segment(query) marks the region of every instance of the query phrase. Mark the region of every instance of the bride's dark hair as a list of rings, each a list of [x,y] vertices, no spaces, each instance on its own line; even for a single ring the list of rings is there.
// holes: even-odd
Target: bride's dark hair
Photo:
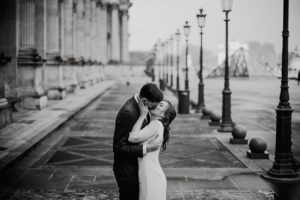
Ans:
[[[169,126],[176,116],[176,111],[174,107],[169,101],[165,100],[162,100],[168,103],[169,105],[168,109],[165,111],[164,116],[161,120],[162,123],[164,128],[163,139],[162,147],[163,151],[165,151],[167,147],[167,142],[169,141],[170,133],[169,135],[170,128]]]

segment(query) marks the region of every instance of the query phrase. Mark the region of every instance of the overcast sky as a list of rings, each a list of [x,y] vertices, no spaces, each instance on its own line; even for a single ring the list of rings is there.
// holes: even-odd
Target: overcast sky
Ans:
[[[164,40],[170,37],[171,34],[176,32],[178,28],[182,31],[183,24],[187,19],[191,25],[191,31],[190,40],[192,44],[199,45],[199,28],[197,24],[196,14],[199,12],[198,8],[202,7],[207,15],[206,24],[204,28],[204,47],[216,51],[218,44],[224,43],[225,39],[225,24],[224,20],[225,16],[221,8],[221,0],[130,0],[133,4],[130,10],[129,15],[130,51],[136,50],[147,51],[151,49],[158,38]],[[230,22],[229,23],[229,40],[236,40],[242,42],[246,42],[255,40],[262,43],[267,42],[274,44],[277,55],[281,53],[282,43],[282,36],[281,38],[283,16],[283,0],[233,0],[233,5],[232,12],[229,13]],[[300,51],[300,0],[290,0],[289,31],[290,29],[289,46],[291,50],[297,45]]]

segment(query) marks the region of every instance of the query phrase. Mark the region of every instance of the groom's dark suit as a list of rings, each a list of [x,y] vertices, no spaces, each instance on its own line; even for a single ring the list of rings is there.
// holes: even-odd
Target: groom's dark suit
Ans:
[[[115,128],[114,135],[113,143],[114,159],[114,163],[113,168],[118,185],[119,189],[120,196],[120,200],[138,200],[139,196],[139,191],[138,168],[138,162],[137,157],[143,157],[143,146],[141,145],[135,144],[128,142],[129,133],[138,119],[140,115],[140,110],[137,102],[133,96],[126,102],[120,110],[116,118]],[[145,126],[145,123],[142,125]]]

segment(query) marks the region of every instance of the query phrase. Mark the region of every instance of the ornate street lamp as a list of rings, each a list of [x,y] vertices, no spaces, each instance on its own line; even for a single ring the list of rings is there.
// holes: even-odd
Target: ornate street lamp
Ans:
[[[171,78],[170,82],[170,86],[172,89],[173,85],[173,46],[174,40],[173,35],[171,35],[169,40],[170,46],[170,69],[171,71],[170,80]]]
[[[162,49],[162,85],[161,89],[164,90],[165,88],[165,44],[163,41],[161,45]]]
[[[160,39],[159,39],[157,43],[158,49],[158,56],[159,54],[158,61],[159,61],[158,65],[159,69],[158,71],[159,75],[158,74],[159,78],[159,86],[161,90],[162,90],[166,89],[164,87],[163,72],[163,44]]]
[[[176,89],[178,92],[180,88],[179,69],[179,62],[180,56],[179,58],[179,53],[180,49],[179,51],[180,40],[181,34],[178,28],[176,34],[175,32],[175,36],[177,43],[177,56],[176,63],[177,69],[176,84]]]
[[[293,168],[293,164],[291,148],[291,136],[292,132],[291,127],[291,118],[293,110],[290,105],[289,100],[288,72],[288,39],[289,35],[288,24],[288,0],[284,0],[284,13],[282,37],[283,38],[282,59],[282,77],[281,82],[280,101],[276,109],[277,118],[276,119],[276,138],[275,161],[273,167],[269,170],[268,174],[275,177],[294,177],[297,175]]]
[[[190,26],[187,20],[184,26],[184,33],[186,37],[186,67],[185,71],[186,69],[185,85],[185,90],[189,90],[189,86],[188,71],[188,37],[190,33]]]
[[[161,57],[160,54],[161,42],[159,38],[156,44],[157,48],[157,58],[156,56],[157,61],[158,73],[158,78],[160,84],[161,76],[161,59],[160,61]]]
[[[152,82],[155,82],[155,67],[158,66],[158,59],[157,61],[158,55],[158,47],[156,43],[154,46],[154,61],[153,65],[151,69],[151,72]]]
[[[166,69],[166,72],[165,83],[167,87],[169,80],[168,76],[169,78],[169,71],[168,73],[169,69],[169,53],[168,49],[169,51],[169,46],[168,39],[166,39],[165,44],[165,52],[166,66],[165,65]]]
[[[283,43],[282,52],[282,74],[281,83],[280,100],[278,105],[276,109],[276,136],[275,157],[272,168],[268,172],[268,173],[262,176],[269,182],[272,188],[276,194],[278,199],[285,199],[289,200],[294,199],[298,199],[300,195],[300,177],[297,171],[297,166],[293,157],[291,137],[292,133],[291,126],[291,121],[293,109],[291,107],[289,101],[288,71],[288,62],[289,58],[288,49],[288,42],[289,32],[288,28],[289,6],[289,0],[284,0],[283,5],[283,18],[282,45]]]
[[[225,71],[224,78],[225,80],[223,92],[222,107],[222,119],[220,127],[218,130],[220,132],[231,132],[232,130],[231,108],[231,93],[229,85],[229,75],[228,56],[228,21],[229,21],[228,17],[228,13],[231,11],[232,7],[232,0],[222,0],[222,8],[225,13],[226,19],[225,17],[226,26],[225,55]]]
[[[203,13],[203,9],[202,8],[199,10],[200,12],[201,13],[197,14],[198,25],[200,28],[200,56],[199,60],[200,64],[199,75],[198,95],[198,99],[197,110],[196,108],[197,112],[198,112],[205,107],[204,98],[204,91],[203,74],[202,75],[203,67],[203,55],[202,42],[202,38],[203,34],[202,29],[205,25],[206,14]]]

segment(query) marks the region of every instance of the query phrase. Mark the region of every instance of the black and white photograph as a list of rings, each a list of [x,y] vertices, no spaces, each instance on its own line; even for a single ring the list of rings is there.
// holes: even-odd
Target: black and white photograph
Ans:
[[[300,0],[1,0],[0,7],[0,200],[300,200]]]

